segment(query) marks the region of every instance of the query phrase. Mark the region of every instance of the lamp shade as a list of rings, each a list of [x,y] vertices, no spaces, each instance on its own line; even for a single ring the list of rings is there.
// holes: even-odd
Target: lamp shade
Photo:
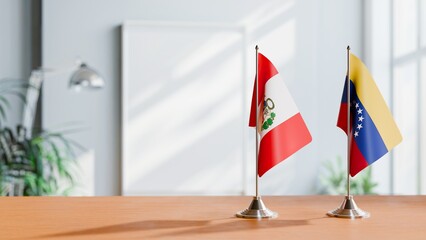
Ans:
[[[70,88],[77,89],[77,90],[81,88],[95,89],[99,89],[103,87],[104,85],[104,81],[102,77],[93,69],[89,67],[84,63],[82,63],[75,72],[71,76],[69,84]]]

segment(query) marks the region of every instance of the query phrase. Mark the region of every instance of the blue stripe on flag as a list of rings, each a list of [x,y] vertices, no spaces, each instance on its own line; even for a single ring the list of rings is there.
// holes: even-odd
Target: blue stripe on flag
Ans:
[[[359,99],[357,95],[356,91],[351,91],[351,100],[352,98],[351,107],[352,123],[353,129],[352,134],[360,151],[368,163],[370,165],[381,157],[388,152],[388,150],[385,145],[382,138],[370,116]],[[351,80],[351,90],[355,88]]]
[[[345,83],[343,91],[342,100],[341,98],[341,103],[347,103],[347,79],[348,79],[346,75]],[[355,94],[355,91],[353,90],[355,90],[353,82],[351,80],[350,84],[351,82],[350,91],[351,89],[350,95],[351,93],[351,97],[353,100],[352,96],[356,95]]]

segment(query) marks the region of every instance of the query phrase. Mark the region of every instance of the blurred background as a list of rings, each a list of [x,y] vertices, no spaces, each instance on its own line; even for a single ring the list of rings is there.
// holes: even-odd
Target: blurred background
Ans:
[[[353,52],[366,63],[394,116],[403,136],[403,143],[352,180],[354,192],[358,194],[426,194],[425,129],[423,123],[426,118],[426,15],[426,2],[421,0],[269,0],[196,1],[192,0],[165,1],[128,0],[0,0],[0,47],[1,179],[2,195],[254,195],[255,163],[254,130],[248,128],[248,116],[255,71],[255,44],[274,63],[288,87],[313,136],[313,141],[288,159],[272,169],[260,179],[260,194],[267,195],[341,194],[344,190],[346,162],[346,136],[336,125],[346,70],[346,48],[349,44]],[[70,78],[78,68],[76,61],[84,61],[105,83],[97,90],[87,89],[87,81],[79,92],[71,88]]]

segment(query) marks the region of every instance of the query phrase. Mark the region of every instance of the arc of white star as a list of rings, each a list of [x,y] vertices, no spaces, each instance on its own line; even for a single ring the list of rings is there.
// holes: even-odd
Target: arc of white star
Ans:
[[[363,128],[362,124],[357,124],[357,129],[361,130],[359,129]]]
[[[359,118],[358,116],[358,121],[362,122],[364,119],[363,115],[362,117],[361,115]]]
[[[359,103],[356,103],[355,107],[358,108],[359,108]]]
[[[357,112],[358,114],[362,114],[363,109],[358,109]]]
[[[355,131],[354,136],[357,137],[358,137],[359,133],[358,131]]]

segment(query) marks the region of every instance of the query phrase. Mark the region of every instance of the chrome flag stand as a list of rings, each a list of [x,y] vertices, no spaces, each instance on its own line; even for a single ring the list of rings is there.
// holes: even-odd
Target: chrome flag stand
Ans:
[[[254,218],[258,219],[267,218],[274,218],[278,216],[278,214],[268,209],[262,201],[258,191],[258,182],[259,178],[258,171],[258,161],[259,143],[258,128],[259,124],[258,122],[259,108],[256,106],[256,129],[255,127],[256,135],[256,196],[254,196],[252,201],[248,208],[244,210],[237,213],[236,216],[242,218]],[[257,44],[255,48],[256,52],[256,94],[256,105],[258,104],[258,48]]]
[[[253,199],[249,207],[246,209],[237,213],[236,216],[242,218],[255,218],[259,219],[264,218],[274,218],[278,216],[278,214],[277,213],[270,210],[266,207],[261,199],[261,197],[257,195],[258,196],[253,197]]]
[[[351,121],[350,92],[350,64],[349,60],[350,50],[350,45],[347,48],[347,100],[348,104],[347,117],[347,134],[348,138],[347,147],[347,193],[340,207],[334,210],[327,212],[327,215],[331,217],[346,218],[352,218],[350,219],[359,218],[367,218],[371,215],[369,213],[362,210],[357,206],[353,197],[350,193],[350,158],[351,134],[351,124],[350,126]]]

